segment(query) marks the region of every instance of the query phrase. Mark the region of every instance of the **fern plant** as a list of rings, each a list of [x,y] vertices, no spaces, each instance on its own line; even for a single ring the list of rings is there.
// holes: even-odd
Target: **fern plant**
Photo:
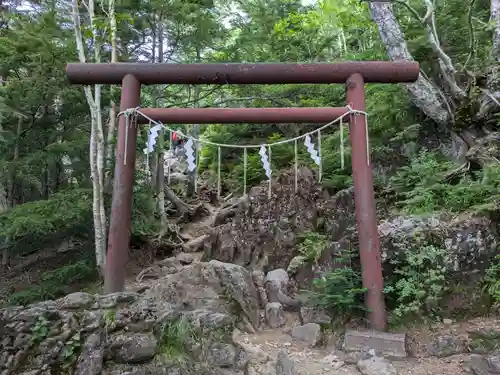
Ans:
[[[307,231],[298,236],[300,241],[298,246],[298,250],[299,254],[303,257],[305,262],[317,264],[321,256],[331,242],[326,235],[316,232],[311,231]]]
[[[394,259],[389,262],[395,267],[391,280],[385,287],[384,291],[388,296],[389,303],[394,305],[392,310],[393,320],[400,320],[404,318],[418,316],[424,316],[437,317],[440,313],[440,303],[445,294],[448,289],[446,274],[446,264],[450,262],[449,256],[444,248],[440,248],[435,246],[424,246],[417,249],[411,249],[405,252],[402,259]]]
[[[500,255],[497,255],[487,269],[485,275],[483,283],[484,283],[483,291],[492,299],[493,304],[497,304],[500,303]]]
[[[330,312],[336,317],[336,321],[343,322],[351,318],[363,315],[367,310],[364,304],[364,295],[367,289],[362,287],[362,279],[361,274],[357,269],[353,268],[352,261],[355,255],[351,252],[343,251],[337,260],[339,267],[323,273],[317,278],[313,280],[312,288],[305,293],[309,303],[314,306],[319,307]]]

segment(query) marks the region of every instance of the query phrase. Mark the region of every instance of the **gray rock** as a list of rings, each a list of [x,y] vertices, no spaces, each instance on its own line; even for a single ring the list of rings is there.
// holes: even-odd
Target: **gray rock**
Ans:
[[[284,307],[287,311],[292,311],[297,312],[299,311],[302,304],[302,301],[298,298],[293,298],[289,296],[284,292],[280,290],[279,289],[277,293],[278,299],[278,300]]]
[[[324,311],[319,308],[315,307],[306,306],[302,306],[300,310],[300,316],[302,320],[302,324],[312,323],[323,324],[327,324],[331,323],[331,317]]]
[[[235,363],[237,353],[235,348],[232,344],[218,343],[214,343],[210,348],[209,352],[210,358],[210,362],[214,365],[224,368],[233,367]]]
[[[62,298],[57,301],[61,309],[82,309],[90,306],[94,303],[95,299],[93,295],[86,293],[81,292],[77,292],[68,295]]]
[[[437,337],[427,345],[427,351],[429,355],[442,358],[453,355],[467,352],[466,340],[462,337],[453,335],[443,335]]]
[[[387,359],[379,357],[370,357],[372,358],[365,359],[358,362],[357,367],[361,374],[366,375],[398,375],[398,374],[395,368]]]
[[[440,246],[444,247],[449,258],[445,265],[449,271],[467,271],[479,269],[484,269],[484,265],[490,258],[491,254],[495,252],[498,242],[493,233],[495,233],[493,229],[494,223],[487,217],[462,216],[460,220],[450,220],[445,216],[410,216],[408,217],[398,217],[382,221],[378,227],[380,235],[381,246],[383,250],[382,259],[386,261],[408,249],[411,245],[415,243],[414,238],[416,234],[420,236],[419,246],[424,243],[435,244],[437,238]]]
[[[407,356],[406,345],[406,335],[404,334],[382,332],[371,330],[355,330],[349,329],[345,331],[343,348],[347,351],[370,351],[372,350],[379,355],[392,358],[393,357],[403,358]]]
[[[473,375],[496,375],[500,374],[500,356],[491,356],[471,355],[467,363],[468,368]]]
[[[268,302],[268,298],[267,293],[265,287],[265,276],[264,272],[258,270],[254,270],[252,273],[252,278],[259,295],[260,303],[261,308],[265,308]]]
[[[320,343],[322,336],[321,332],[321,328],[318,324],[314,323],[310,323],[300,326],[294,327],[292,331],[292,337],[296,339],[300,340],[306,343],[312,347],[317,345]]]
[[[297,371],[296,371],[294,362],[292,361],[284,351],[280,351],[278,354],[276,362],[276,375],[297,375]]]
[[[306,259],[304,256],[300,255],[296,256],[290,261],[290,262],[287,268],[287,273],[291,274],[289,275],[294,275],[299,269],[301,267],[306,263]]]
[[[265,314],[266,320],[268,324],[271,328],[279,328],[284,326],[286,322],[286,318],[284,314],[284,310],[282,304],[277,302],[268,303],[265,308]]]
[[[487,358],[488,363],[490,366],[490,368],[500,374],[500,355],[493,355],[488,357]]]
[[[270,358],[268,354],[256,345],[250,343],[241,337],[241,333],[238,329],[234,329],[232,336],[233,343],[241,349],[239,356],[241,356],[241,363],[248,363],[248,362],[260,364],[267,363]]]
[[[178,254],[177,253],[176,257],[182,265],[186,265],[190,264],[194,262],[194,256],[191,254],[182,252]]]
[[[111,339],[111,343],[109,347],[110,355],[116,363],[140,363],[145,362],[153,358],[156,353],[157,340],[152,334],[141,334],[135,333],[133,334],[123,334],[116,336]]]
[[[104,355],[104,347],[103,347],[100,335],[96,333],[93,333],[86,339],[83,348],[82,352],[79,357],[76,367],[73,373],[75,375],[100,375],[103,367]]]
[[[193,368],[204,363],[217,373],[224,365],[226,374],[245,372],[249,362],[268,365],[269,357],[265,352],[243,345],[229,344],[236,321],[245,322],[245,331],[260,324],[260,297],[250,272],[241,266],[214,261],[208,262],[196,262],[182,267],[177,259],[171,259],[158,266],[158,279],[149,281],[150,287],[141,294],[129,292],[101,296],[84,293],[74,293],[58,300],[24,307],[12,307],[0,310],[0,372],[24,355],[23,371],[34,370],[48,371],[70,337],[79,332],[85,340],[80,354],[71,365],[76,375],[93,375],[103,371],[103,362],[108,361],[111,365],[106,367],[110,374],[120,374],[137,369],[137,375],[168,374],[168,367],[160,367],[153,359],[157,352],[157,341],[155,337],[167,321],[174,321],[183,316],[187,319],[195,332],[205,339],[203,347],[200,340],[191,337],[184,343],[194,361],[188,365]],[[36,348],[36,353],[25,353],[26,344],[35,337],[41,341]],[[162,268],[176,265],[171,273],[164,274]],[[191,373],[203,375],[208,374],[207,369]],[[264,274],[260,273],[261,284],[264,294]],[[211,361],[199,361],[205,355]],[[101,334],[106,334],[106,342],[102,339]],[[224,344],[212,344],[213,340]]]
[[[245,350],[241,349],[240,349],[237,354],[235,360],[235,365],[234,367],[238,370],[245,370],[246,367],[249,362],[250,358],[248,354]]]
[[[355,351],[344,353],[341,357],[342,360],[347,364],[355,365],[360,361],[368,359],[372,357],[373,355],[369,351],[363,350],[361,351]]]
[[[232,299],[237,303],[238,303],[242,311],[246,316],[255,329],[259,326],[260,318],[259,298],[258,293],[253,282],[251,274],[243,267],[228,263],[224,263],[217,261],[211,261],[207,264],[213,268],[223,286],[223,290],[230,294]]]
[[[129,304],[137,300],[139,294],[131,292],[122,292],[118,293],[114,293],[106,295],[100,297],[96,304],[95,308],[106,309],[111,309],[115,307],[120,304]]]
[[[249,364],[247,371],[247,375],[276,375],[276,367],[271,363],[265,363],[267,364],[257,365]]]
[[[15,339],[14,343],[13,344],[14,348],[21,348],[28,344],[32,336],[26,333],[20,333]]]
[[[144,293],[144,297],[149,297],[155,301],[154,305],[158,305],[158,295],[165,307],[186,311],[210,311],[225,315],[232,314],[234,318],[244,321],[246,318],[256,329],[260,322],[260,314],[259,297],[251,276],[250,272],[241,266],[215,261],[207,262],[196,262],[190,265],[183,266],[180,271],[166,275],[155,281],[150,289]]]
[[[276,269],[267,273],[266,278],[266,289],[268,296],[268,302],[281,302],[279,296],[279,292],[286,293],[289,281],[289,277],[287,272],[283,269]]]
[[[234,370],[235,369],[220,368],[222,369],[217,369],[218,372],[217,375],[244,375],[246,374],[242,371]]]

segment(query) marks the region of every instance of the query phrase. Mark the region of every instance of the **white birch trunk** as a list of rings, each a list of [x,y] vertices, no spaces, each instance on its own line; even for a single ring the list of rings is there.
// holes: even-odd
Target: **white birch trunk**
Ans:
[[[106,143],[106,163],[109,163],[114,154],[113,144],[113,140],[116,127],[117,119],[116,103],[113,100],[114,91],[114,86],[111,86],[111,94],[112,98],[110,103],[109,120]],[[111,63],[115,63],[118,62],[117,53],[117,26],[115,8],[115,0],[109,0],[108,7],[108,12],[111,35]],[[112,174],[110,169],[106,167],[105,186],[109,186],[111,183],[111,176]]]
[[[500,63],[500,0],[491,0],[490,11],[490,21],[494,28],[493,35],[492,52],[491,54],[494,60],[498,63]]]
[[[165,152],[164,148],[165,130],[163,129],[159,132],[159,136],[156,144],[157,150],[156,180],[157,204],[157,211],[160,217],[161,229],[161,236],[166,231],[168,222],[165,207],[165,169],[164,171],[165,164]],[[158,17],[157,22],[158,22],[156,27],[158,39],[158,63],[164,63],[164,50],[163,46],[164,40],[164,30],[161,17]],[[164,100],[163,99],[164,91],[164,86],[160,84],[158,92],[159,99],[158,100],[158,106],[163,107]]]
[[[93,212],[95,239],[95,244],[96,260],[98,268],[102,274],[105,267],[106,259],[106,219],[105,215],[103,193],[104,171],[104,140],[102,126],[102,117],[100,100],[101,90],[100,85],[96,85],[94,89],[94,96],[90,86],[84,86],[84,91],[89,107],[91,119],[90,154],[90,165],[93,187]],[[73,24],[78,55],[80,62],[85,63],[86,59],[78,4],[79,0],[73,0],[72,5],[72,12]],[[100,57],[100,47],[96,37],[97,33],[94,25],[95,13],[94,1],[90,0],[87,6],[94,38],[94,56],[99,63]]]
[[[95,85],[94,90],[94,95],[95,115],[96,119],[95,136],[97,159],[97,171],[99,180],[93,195],[98,195],[97,204],[100,218],[99,225],[101,244],[100,254],[104,254],[103,258],[102,267],[105,267],[106,256],[105,258],[107,239],[106,241],[107,234],[106,215],[104,201],[104,187],[105,165],[105,142],[102,118],[101,92],[102,85]],[[89,0],[89,13],[94,45],[94,58],[96,63],[101,63],[101,45],[98,39],[98,30],[95,24],[96,15],[95,14],[95,4],[94,0]]]
[[[478,117],[482,117],[488,115],[492,110],[500,108],[500,0],[490,0],[490,22],[493,27],[493,32],[491,56],[493,63],[488,75],[487,91],[484,96]]]

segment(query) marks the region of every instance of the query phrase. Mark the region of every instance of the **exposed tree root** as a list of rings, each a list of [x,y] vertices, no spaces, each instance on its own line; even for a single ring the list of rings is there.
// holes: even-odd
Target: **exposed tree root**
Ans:
[[[184,252],[191,253],[196,252],[204,250],[203,249],[204,244],[210,239],[210,234],[204,234],[187,242],[182,245],[182,248]]]
[[[201,217],[205,216],[208,212],[203,204],[191,205],[186,203],[176,195],[168,185],[165,185],[165,196],[175,207],[179,215],[176,221],[177,224],[185,223],[185,222],[193,220],[194,218]]]
[[[248,194],[238,198],[235,198],[220,207],[215,213],[213,221],[213,225],[216,226],[224,224],[228,219],[234,217],[235,215],[244,203],[248,203],[249,201]]]
[[[154,279],[158,279],[158,274],[154,269],[153,267],[148,267],[140,272],[136,277],[136,282],[141,283],[145,278]]]

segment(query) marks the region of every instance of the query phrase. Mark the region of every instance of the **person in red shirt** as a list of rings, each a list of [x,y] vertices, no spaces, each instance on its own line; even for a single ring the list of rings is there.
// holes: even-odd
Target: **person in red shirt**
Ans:
[[[172,143],[174,151],[177,147],[182,147],[183,143],[184,145],[184,140],[174,132],[173,134],[172,132]]]
[[[185,139],[184,139],[177,134],[176,133],[172,133],[172,151],[174,155],[179,156],[183,155],[184,151],[184,147]]]

